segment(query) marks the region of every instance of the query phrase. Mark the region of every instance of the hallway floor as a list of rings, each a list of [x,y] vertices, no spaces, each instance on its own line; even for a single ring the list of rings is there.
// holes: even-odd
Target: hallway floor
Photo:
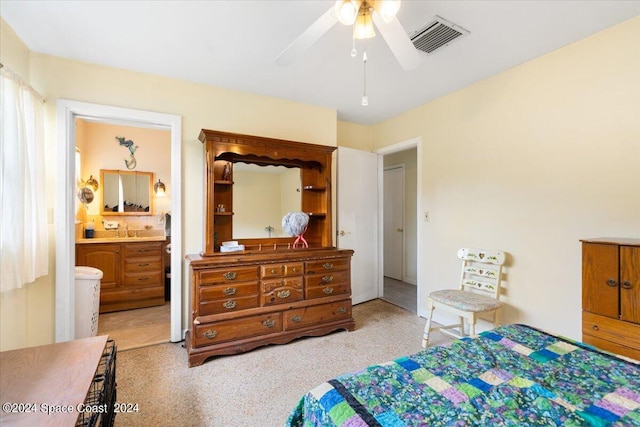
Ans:
[[[417,313],[417,286],[384,276],[384,293],[381,299],[408,310],[413,313]]]

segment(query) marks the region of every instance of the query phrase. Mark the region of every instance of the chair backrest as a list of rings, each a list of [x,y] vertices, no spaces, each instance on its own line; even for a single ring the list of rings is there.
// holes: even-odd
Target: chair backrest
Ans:
[[[457,255],[463,262],[460,286],[460,290],[467,290],[484,293],[494,298],[499,299],[500,293],[500,285],[502,273],[502,266],[505,261],[505,256],[504,252],[497,250],[488,250],[472,248],[462,248],[457,251]]]

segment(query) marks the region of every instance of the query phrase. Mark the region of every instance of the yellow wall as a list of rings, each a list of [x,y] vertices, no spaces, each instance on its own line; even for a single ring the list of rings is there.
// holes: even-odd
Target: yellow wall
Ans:
[[[337,126],[337,145],[365,151],[372,151],[373,135],[373,127],[359,124],[341,121],[338,121]]]
[[[452,287],[458,278],[459,266],[454,252],[461,246],[498,248],[510,253],[505,294],[508,305],[503,316],[504,321],[525,322],[577,338],[581,338],[581,238],[604,236],[640,237],[640,42],[640,21],[638,17],[374,126],[374,149],[416,137],[422,137],[422,209],[430,211],[431,221],[423,224],[424,232],[419,238],[425,245],[420,265],[423,283],[420,308],[424,310],[427,293],[437,288]]]

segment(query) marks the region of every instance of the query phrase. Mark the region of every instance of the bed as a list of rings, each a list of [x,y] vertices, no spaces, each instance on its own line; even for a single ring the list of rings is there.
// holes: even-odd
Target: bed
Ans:
[[[389,427],[412,426],[534,426],[640,426],[640,365],[634,361],[622,359],[577,342],[549,334],[526,325],[506,325],[480,334],[477,338],[465,338],[444,346],[434,347],[414,354],[337,377],[318,386],[303,396],[287,420],[287,426],[336,426],[343,427],[378,426]]]

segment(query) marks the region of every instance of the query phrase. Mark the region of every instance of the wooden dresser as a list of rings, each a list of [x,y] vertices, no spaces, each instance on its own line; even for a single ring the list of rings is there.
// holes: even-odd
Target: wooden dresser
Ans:
[[[640,360],[640,239],[597,238],[582,240],[582,279],[583,341],[605,350]]]
[[[82,239],[82,243],[76,243],[76,265],[95,267],[103,272],[100,293],[100,313],[140,308],[164,304],[165,299],[164,276],[164,262],[163,241],[113,242],[106,242],[113,239]]]
[[[190,321],[186,342],[190,366],[200,365],[210,356],[239,353],[268,344],[282,344],[303,336],[318,336],[340,329],[353,330],[355,326],[352,315],[350,269],[352,250],[333,248],[332,199],[332,154],[336,147],[202,129],[199,138],[204,145],[205,163],[205,204],[204,249],[200,254],[187,256],[190,268]],[[309,247],[296,247],[295,237],[240,237],[236,235],[239,215],[238,209],[247,209],[246,204],[234,203],[234,170],[238,162],[262,166],[280,166],[299,170],[299,180],[296,191],[300,200],[298,210],[307,214],[309,220],[304,235]],[[226,241],[236,241],[244,251],[220,253],[220,244]],[[251,211],[259,213],[271,206],[256,206]],[[281,206],[278,201],[261,199],[263,204],[269,203]]]
[[[350,263],[353,250],[321,249],[298,249],[257,253],[229,254],[203,257],[198,255],[187,256],[190,265],[191,315],[186,341],[190,367],[202,364],[206,358],[217,355],[240,353],[267,344],[282,344],[303,336],[318,336],[340,329],[353,330],[355,325],[351,312]]]

